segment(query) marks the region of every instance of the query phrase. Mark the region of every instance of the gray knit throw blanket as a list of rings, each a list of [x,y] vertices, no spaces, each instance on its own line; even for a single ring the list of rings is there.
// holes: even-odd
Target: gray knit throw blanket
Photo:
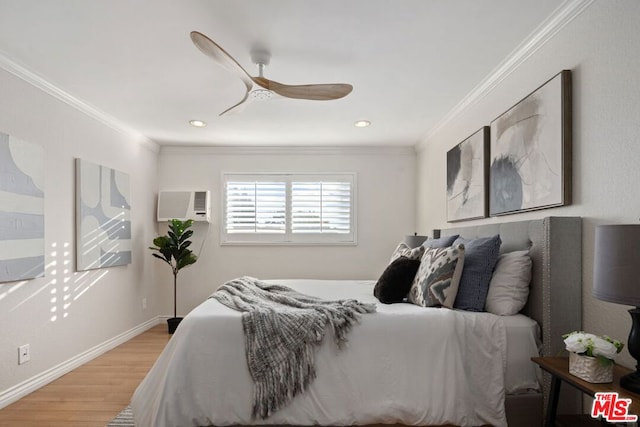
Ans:
[[[254,382],[252,418],[266,418],[289,403],[298,393],[303,392],[315,377],[314,357],[315,349],[322,341],[328,323],[332,328],[335,341],[340,349],[344,346],[348,332],[361,313],[375,312],[375,304],[367,304],[352,300],[329,301],[299,293],[285,286],[267,283],[251,277],[240,277],[224,284],[210,296],[228,307],[241,312],[245,341],[245,348],[249,371]]]

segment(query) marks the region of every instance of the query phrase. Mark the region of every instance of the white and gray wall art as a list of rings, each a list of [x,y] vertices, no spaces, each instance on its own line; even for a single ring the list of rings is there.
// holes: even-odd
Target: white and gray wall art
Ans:
[[[44,233],[44,150],[41,146],[23,141],[0,131],[0,282],[23,280],[44,276],[44,256],[45,252]]]
[[[124,265],[131,263],[131,236],[129,175],[125,173],[80,159],[76,159],[76,238],[77,244],[76,253],[77,271]]]
[[[491,137],[490,196],[490,212],[492,216],[571,204],[571,74],[569,70],[563,70],[492,122],[490,128]]]
[[[487,217],[487,178],[488,174],[487,170],[489,139],[489,127],[485,126],[473,134],[447,152],[447,221],[451,222],[479,218]]]

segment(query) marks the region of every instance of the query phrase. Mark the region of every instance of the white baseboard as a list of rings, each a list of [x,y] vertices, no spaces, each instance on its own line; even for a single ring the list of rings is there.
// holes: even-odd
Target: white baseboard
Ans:
[[[75,356],[62,363],[55,366],[8,389],[0,392],[0,409],[5,407],[34,391],[59,378],[69,372],[101,355],[123,343],[142,333],[161,322],[163,318],[162,316],[157,316],[102,343],[91,348],[86,351]]]

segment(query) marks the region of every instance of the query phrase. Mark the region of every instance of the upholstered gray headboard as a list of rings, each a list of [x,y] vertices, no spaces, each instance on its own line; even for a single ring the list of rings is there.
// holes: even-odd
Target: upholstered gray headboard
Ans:
[[[502,240],[501,253],[529,248],[532,259],[532,279],[529,299],[523,313],[536,320],[541,327],[543,346],[542,352],[544,356],[558,356],[564,349],[562,335],[575,330],[580,330],[582,326],[582,233],[581,217],[548,217],[544,219],[502,223],[434,230],[434,236],[439,232],[443,235],[459,234],[466,238],[471,238],[499,234]],[[545,380],[545,394],[549,391]]]

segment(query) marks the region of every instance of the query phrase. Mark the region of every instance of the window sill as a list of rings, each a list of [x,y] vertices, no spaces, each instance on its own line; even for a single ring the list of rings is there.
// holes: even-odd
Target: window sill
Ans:
[[[250,241],[243,241],[241,242],[220,242],[220,246],[356,246],[358,245],[357,241],[347,242],[272,242]]]

